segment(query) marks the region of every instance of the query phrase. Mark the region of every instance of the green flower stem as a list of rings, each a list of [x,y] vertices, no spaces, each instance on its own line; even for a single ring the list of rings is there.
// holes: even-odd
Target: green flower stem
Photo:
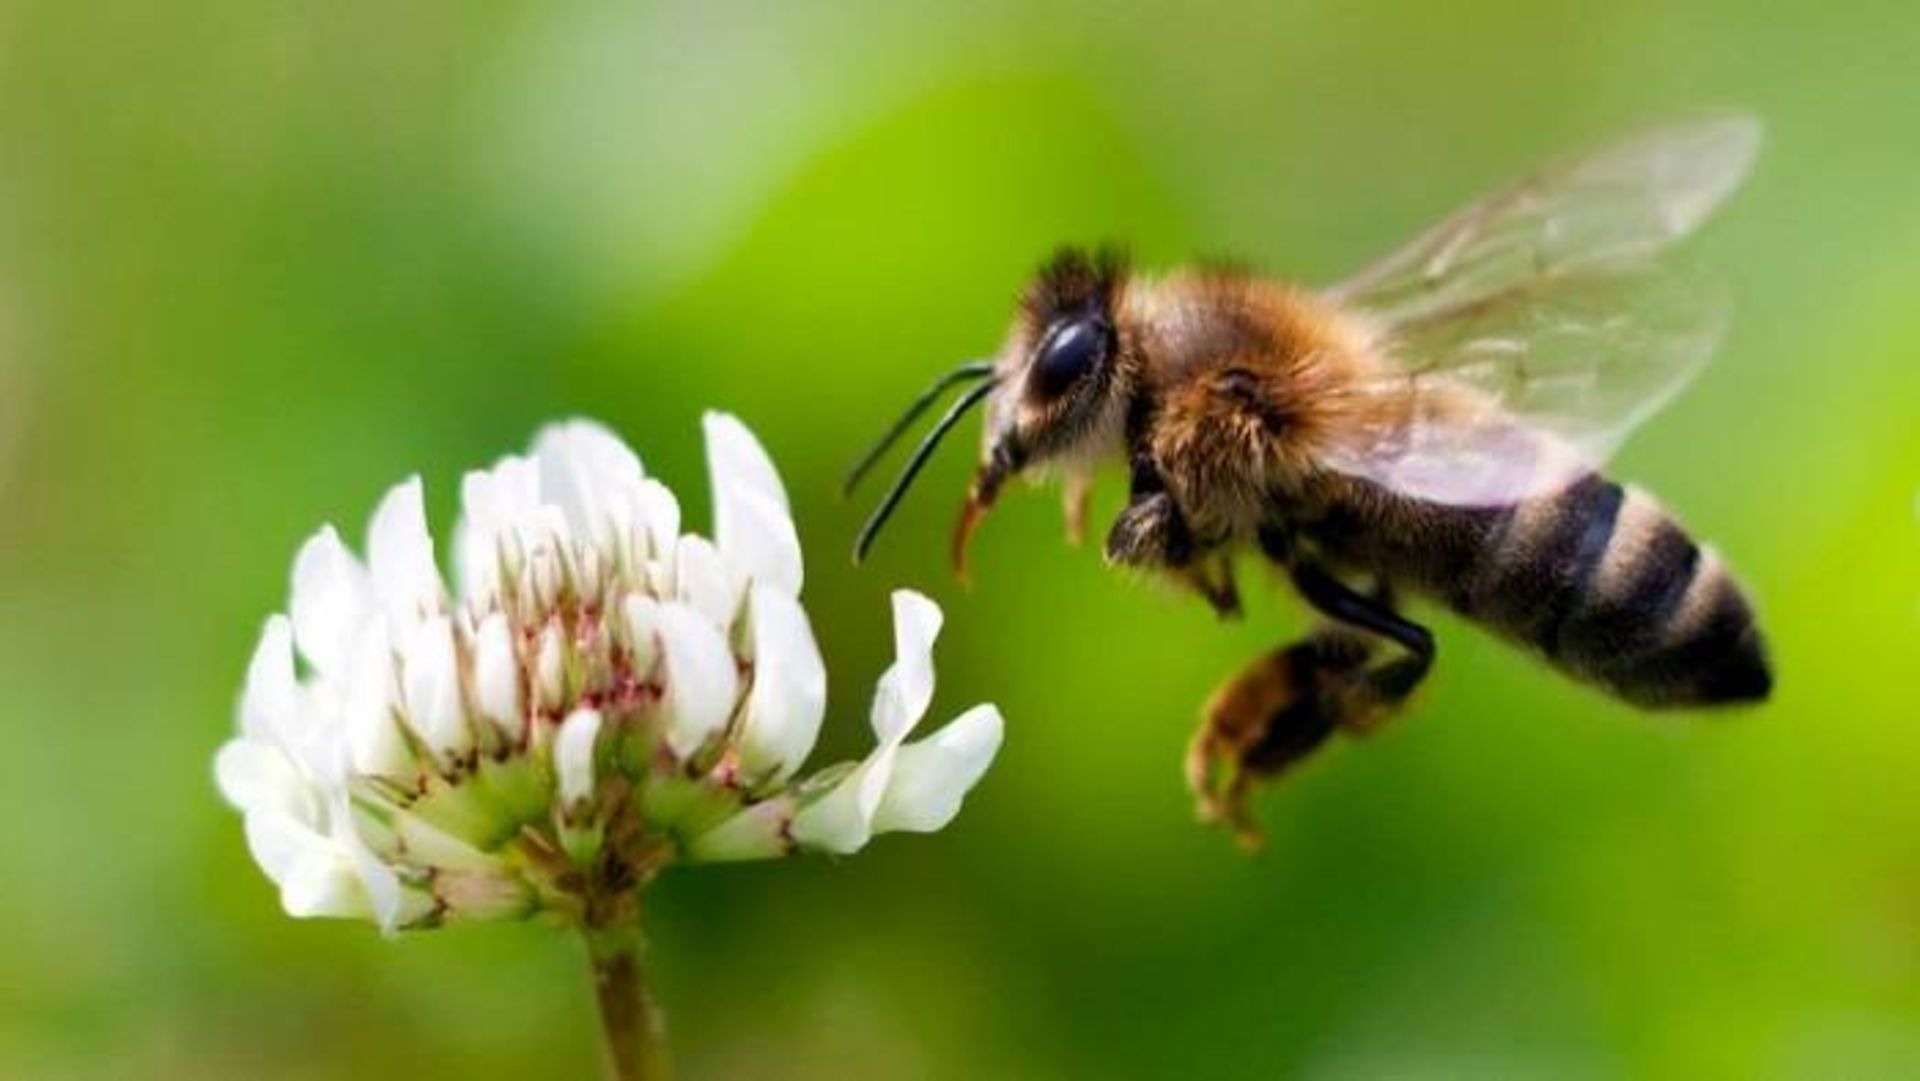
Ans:
[[[636,919],[628,918],[608,926],[590,927],[585,931],[602,1025],[609,1077],[615,1081],[662,1081],[670,1076],[663,1017],[648,987],[644,962],[644,943]]]

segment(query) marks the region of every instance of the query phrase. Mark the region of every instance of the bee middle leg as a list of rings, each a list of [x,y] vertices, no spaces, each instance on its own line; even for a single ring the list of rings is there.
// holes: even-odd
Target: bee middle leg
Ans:
[[[1247,809],[1252,784],[1277,777],[1320,747],[1337,730],[1360,736],[1373,731],[1403,703],[1430,668],[1434,650],[1430,633],[1395,613],[1386,589],[1361,594],[1312,564],[1293,565],[1295,587],[1330,621],[1301,641],[1263,655],[1236,674],[1209,701],[1188,752],[1187,777],[1204,820],[1225,822],[1249,846],[1259,843],[1260,833]],[[1380,647],[1384,641],[1398,645],[1402,655],[1382,661]]]

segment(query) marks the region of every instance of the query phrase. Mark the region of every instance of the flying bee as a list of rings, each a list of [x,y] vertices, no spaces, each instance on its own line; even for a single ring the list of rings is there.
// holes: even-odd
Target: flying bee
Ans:
[[[1558,162],[1467,207],[1356,276],[1319,291],[1233,269],[1192,268],[1143,277],[1114,255],[1061,251],[1029,284],[998,356],[959,367],[923,394],[849,476],[849,487],[948,388],[973,383],[923,441],[855,544],[860,559],[941,438],[970,408],[985,404],[984,448],[953,539],[959,573],[973,532],[1010,477],[1037,470],[1065,481],[1069,533],[1081,528],[1092,470],[1107,460],[1126,464],[1130,499],[1105,536],[1108,562],[1168,574],[1228,616],[1240,607],[1229,557],[1251,549],[1279,568],[1323,621],[1304,638],[1259,657],[1213,694],[1188,755],[1187,774],[1204,814],[1257,838],[1246,808],[1249,785],[1298,763],[1337,732],[1365,734],[1396,713],[1429,671],[1436,653],[1432,633],[1400,612],[1402,596],[1426,597],[1534,651],[1563,672],[1649,710],[1754,702],[1769,695],[1772,675],[1752,608],[1716,552],[1694,540],[1652,496],[1598,472],[1626,435],[1671,398],[1706,362],[1727,323],[1721,295],[1660,261],[1672,244],[1694,231],[1745,178],[1760,143],[1755,120],[1719,114],[1652,129]]]

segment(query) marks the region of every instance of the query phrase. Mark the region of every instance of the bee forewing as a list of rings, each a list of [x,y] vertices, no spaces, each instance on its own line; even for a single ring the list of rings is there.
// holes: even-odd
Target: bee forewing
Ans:
[[[1354,393],[1398,402],[1376,413],[1394,420],[1360,432],[1329,452],[1329,465],[1420,498],[1459,505],[1497,505],[1538,495],[1605,461],[1630,431],[1673,397],[1709,358],[1725,327],[1727,306],[1720,291],[1654,261],[1662,249],[1694,229],[1744,178],[1758,144],[1758,125],[1747,117],[1721,116],[1661,128],[1561,163],[1464,211],[1330,294],[1364,314],[1381,333],[1383,371]],[[1515,463],[1515,430],[1529,433],[1540,446]]]
[[[1643,263],[1695,229],[1744,180],[1758,151],[1761,129],[1756,119],[1742,114],[1713,114],[1650,129],[1552,163],[1530,176],[1469,205],[1402,248],[1328,291],[1331,299],[1366,310],[1387,326],[1432,319],[1491,300],[1537,279]]]

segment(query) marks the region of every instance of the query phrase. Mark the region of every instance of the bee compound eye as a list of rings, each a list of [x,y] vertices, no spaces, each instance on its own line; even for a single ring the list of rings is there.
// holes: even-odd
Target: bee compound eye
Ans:
[[[1093,370],[1104,357],[1108,347],[1111,331],[1105,320],[1095,317],[1084,317],[1061,322],[1044,338],[1035,362],[1034,375],[1038,389],[1048,397],[1059,395]]]

